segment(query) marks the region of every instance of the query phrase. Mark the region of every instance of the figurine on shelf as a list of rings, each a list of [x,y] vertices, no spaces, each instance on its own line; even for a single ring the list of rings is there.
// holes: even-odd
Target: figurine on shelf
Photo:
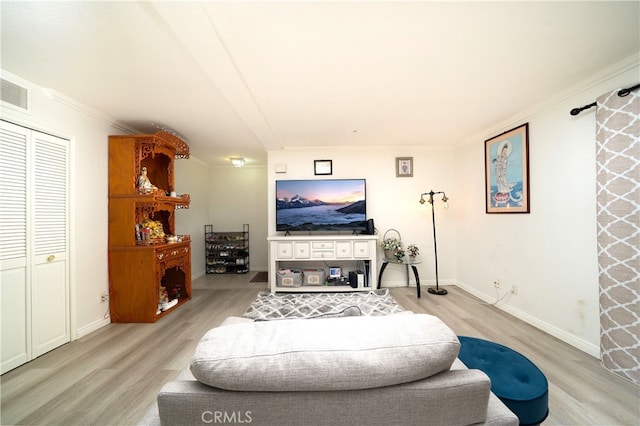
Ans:
[[[169,302],[168,293],[165,287],[164,286],[160,286],[158,300],[158,308],[156,314],[160,314],[166,307]]]
[[[142,167],[141,173],[138,179],[138,190],[142,193],[152,193],[157,187],[153,185],[147,175],[147,166]]]

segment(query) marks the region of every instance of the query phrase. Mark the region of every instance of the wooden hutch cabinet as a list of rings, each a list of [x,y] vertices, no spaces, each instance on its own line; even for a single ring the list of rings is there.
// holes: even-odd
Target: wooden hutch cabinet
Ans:
[[[189,147],[183,140],[169,133],[162,131],[151,135],[118,135],[109,137],[109,294],[111,321],[116,323],[143,322],[147,323],[156,321],[191,298],[191,247],[189,235],[175,235],[175,210],[189,207],[190,198],[187,194],[175,195],[174,174],[174,159],[189,159]],[[139,180],[146,175],[148,179]]]

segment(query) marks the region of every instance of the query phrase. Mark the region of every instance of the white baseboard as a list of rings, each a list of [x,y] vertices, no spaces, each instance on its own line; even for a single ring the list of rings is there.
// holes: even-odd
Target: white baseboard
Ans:
[[[89,324],[77,330],[77,339],[81,338],[105,326],[110,324],[110,317],[105,318]]]
[[[600,348],[561,329],[512,306],[498,303],[494,306],[535,327],[588,354],[600,360]],[[493,297],[480,292],[474,288],[459,282],[455,285],[488,303],[494,303]]]
[[[406,287],[407,285],[406,281],[385,280],[383,284],[379,287],[384,288],[391,288],[402,287]],[[415,283],[410,283],[410,286],[415,287]]]
[[[407,287],[407,283],[406,280],[384,280],[384,282],[381,286],[381,288],[386,288]],[[435,280],[421,280],[421,288],[435,287],[436,285]],[[439,287],[451,285],[456,285],[455,281],[449,280],[439,280]],[[415,288],[417,283],[412,279],[409,284],[409,287]]]

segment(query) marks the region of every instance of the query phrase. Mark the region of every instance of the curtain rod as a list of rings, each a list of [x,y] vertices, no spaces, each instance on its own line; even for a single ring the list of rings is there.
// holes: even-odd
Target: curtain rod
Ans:
[[[619,97],[623,97],[627,96],[633,91],[639,88],[640,88],[640,84],[635,85],[629,88],[619,90],[617,94]],[[582,107],[571,109],[570,114],[574,116],[577,115],[584,110],[588,109],[592,107],[596,106],[597,102],[594,102],[589,104]]]

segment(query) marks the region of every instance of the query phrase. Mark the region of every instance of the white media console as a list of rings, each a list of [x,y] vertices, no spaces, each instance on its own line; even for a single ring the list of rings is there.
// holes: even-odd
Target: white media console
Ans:
[[[377,235],[335,235],[329,236],[309,235],[307,236],[274,236],[268,237],[269,245],[269,284],[272,293],[279,292],[315,292],[364,291],[375,290],[377,286]],[[282,268],[299,269],[323,269],[327,271],[332,267],[340,267],[343,276],[348,276],[349,271],[361,270],[364,274],[364,285],[354,288],[349,285],[319,285],[277,286],[277,271]]]

